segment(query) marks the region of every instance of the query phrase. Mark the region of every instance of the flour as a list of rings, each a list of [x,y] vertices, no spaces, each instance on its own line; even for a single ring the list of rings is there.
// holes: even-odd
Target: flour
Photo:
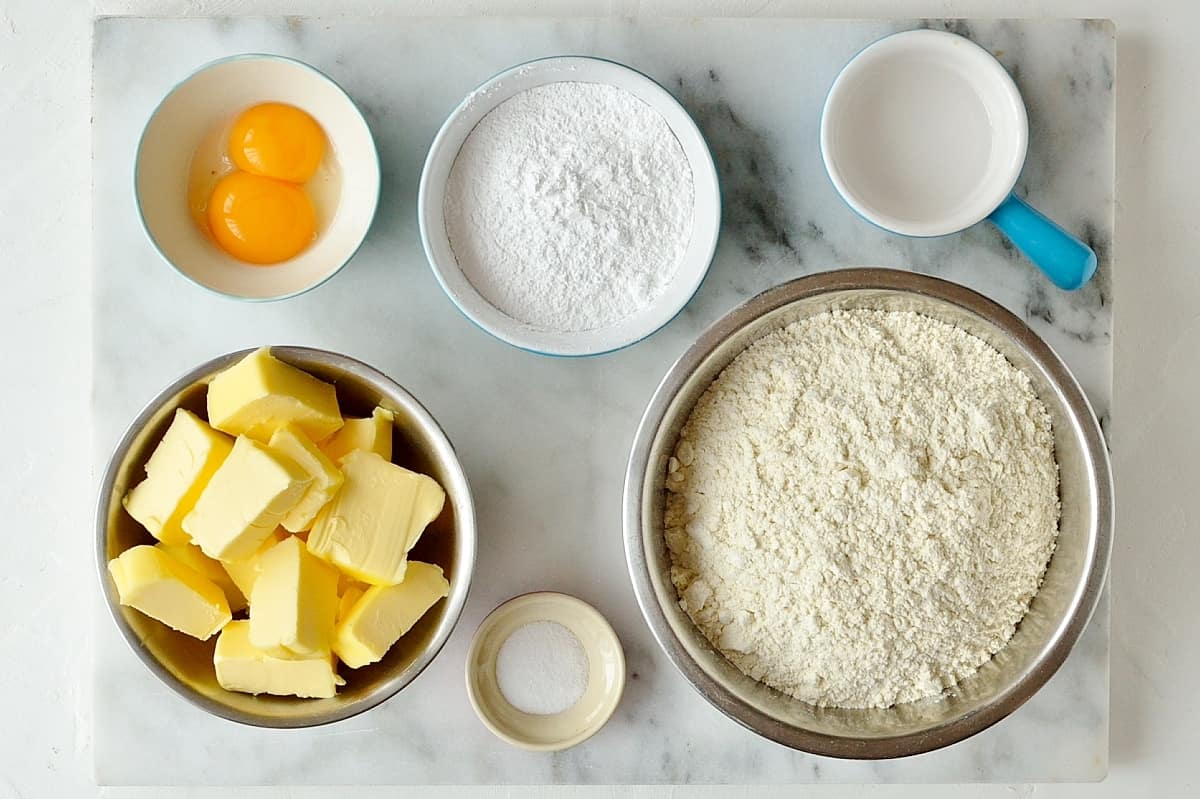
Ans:
[[[1054,547],[1059,514],[1058,479],[1049,415],[1024,374],[984,342],[954,327],[913,313],[854,310],[827,313],[804,319],[759,340],[734,360],[699,399],[682,432],[667,474],[666,532],[680,604],[714,645],[746,674],[809,703],[844,707],[882,707],[933,696],[971,674],[1009,641],[1036,591]]]
[[[455,258],[471,284],[487,301],[512,318],[538,328],[564,332],[594,330],[620,322],[654,303],[674,277],[692,232],[694,193],[691,170],[681,146],[662,116],[627,90],[603,84],[559,82],[524,91],[503,102],[480,121],[464,143],[449,174],[444,204],[446,230]]]

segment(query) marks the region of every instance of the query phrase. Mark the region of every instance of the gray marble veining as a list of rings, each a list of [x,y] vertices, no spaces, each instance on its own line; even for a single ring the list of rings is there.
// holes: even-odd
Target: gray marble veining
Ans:
[[[658,650],[639,614],[625,572],[619,524],[622,470],[640,413],[665,369],[703,328],[744,299],[799,274],[853,265],[883,265],[936,274],[978,289],[1026,319],[1071,365],[1107,426],[1111,376],[1114,37],[1109,23],[1089,21],[944,21],[829,22],[797,20],[248,19],[104,19],[95,34],[94,125],[95,460],[98,470],[127,422],[160,387],[204,358],[262,343],[306,344],[346,352],[390,373],[431,409],[456,444],[476,493],[481,536],[478,570],[464,617],[448,645],[428,671],[392,701],[356,719],[312,731],[261,731],[210,718],[161,687],[128,652],[95,596],[95,756],[98,781],[109,784],[450,783],[756,783],[1088,780],[1101,778],[1108,767],[1108,604],[1106,598],[1074,654],[1043,691],[1008,719],[961,745],[902,761],[857,763],[816,758],[762,741],[720,715],[691,690]],[[645,342],[610,356],[575,361],[534,356],[496,342],[469,324],[440,292],[423,258],[415,223],[416,184],[427,146],[447,113],[474,86],[508,65],[552,54],[596,54],[627,63],[659,80],[691,110],[714,150],[724,187],[724,227],[713,268],[694,300],[672,324]],[[339,81],[365,110],[378,142],[385,180],[379,213],[366,244],[348,269],[314,292],[282,303],[251,306],[213,297],[189,285],[158,261],[139,228],[132,200],[131,162],[140,128],[159,99],[180,78],[208,59],[244,51],[279,52],[311,62]],[[861,222],[841,203],[823,172],[817,142],[820,105],[838,69],[861,47],[890,32],[925,25],[953,29],[991,49],[1014,75],[1030,109],[1031,149],[1018,192],[1091,243],[1101,259],[1097,280],[1075,295],[1056,291],[988,225],[938,240],[900,239]],[[625,645],[630,672],[625,698],[612,721],[586,744],[554,756],[519,752],[495,740],[474,717],[464,693],[463,664],[470,633],[491,608],[511,595],[540,587],[576,593],[608,615]]]

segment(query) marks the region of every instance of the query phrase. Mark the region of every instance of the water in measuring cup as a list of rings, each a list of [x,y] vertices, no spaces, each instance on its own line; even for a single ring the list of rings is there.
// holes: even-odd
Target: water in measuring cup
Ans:
[[[839,137],[838,160],[848,189],[868,211],[910,223],[944,219],[968,205],[985,184],[992,155],[992,131],[987,108],[968,78],[938,61],[907,60],[876,71],[854,89]]]

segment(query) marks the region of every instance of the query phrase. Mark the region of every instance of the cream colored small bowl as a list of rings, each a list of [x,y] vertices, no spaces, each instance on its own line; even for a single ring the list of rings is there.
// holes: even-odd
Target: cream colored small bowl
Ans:
[[[598,611],[578,598],[555,592],[539,592],[518,596],[502,604],[486,617],[476,632],[468,651],[466,677],[469,699],[479,718],[490,731],[509,744],[531,751],[559,751],[581,743],[603,727],[618,706],[625,684],[625,660],[620,642],[610,624]],[[502,644],[519,628],[538,621],[556,622],[569,629],[578,639],[586,652],[589,663],[588,685],[583,696],[574,706],[558,714],[538,715],[525,713],[512,706],[501,693],[496,676],[496,660]]]
[[[357,252],[374,218],[380,192],[380,168],[375,144],[365,118],[349,96],[333,80],[307,64],[281,56],[248,54],[229,57],[203,65],[178,84],[152,113],[139,142],[134,175],[136,201],[142,224],[152,244],[166,261],[190,281],[225,296],[254,301],[276,300],[294,296],[317,286],[339,271]],[[250,265],[227,255],[199,228],[189,212],[187,198],[189,167],[203,137],[245,108],[268,101],[290,104],[307,111],[324,129],[332,154],[340,167],[342,186],[332,220],[307,250],[290,260],[270,267]]]

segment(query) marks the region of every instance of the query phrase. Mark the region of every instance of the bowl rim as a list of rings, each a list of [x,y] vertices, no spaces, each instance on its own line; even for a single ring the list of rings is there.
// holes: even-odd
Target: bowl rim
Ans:
[[[617,60],[593,55],[561,54],[534,58],[508,67],[496,73],[468,92],[446,117],[431,143],[424,161],[418,185],[417,213],[419,233],[426,259],[440,287],[457,310],[480,330],[515,348],[538,355],[568,358],[592,357],[617,352],[644,341],[674,321],[693,299],[709,273],[721,237],[723,206],[723,195],[719,172],[708,141],[692,113],[661,83],[643,72]],[[533,67],[564,67],[569,69],[579,62],[591,62],[626,72],[652,92],[677,107],[688,124],[688,132],[693,133],[703,145],[703,157],[698,163],[688,160],[694,179],[698,168],[712,181],[716,195],[712,230],[704,233],[707,255],[705,266],[697,270],[690,293],[668,317],[652,328],[612,346],[605,345],[598,349],[573,349],[537,341],[542,332],[522,333],[514,320],[514,329],[497,327],[465,306],[445,278],[446,271],[462,272],[456,261],[445,265],[434,253],[428,212],[431,176],[434,166],[448,158],[451,166],[459,151],[448,153],[446,142],[456,121],[493,87],[515,75],[522,75]],[[500,105],[501,101],[489,105],[481,118]],[[494,308],[492,304],[480,295],[480,301]],[[546,81],[544,85],[569,78]],[[693,226],[692,236],[696,236],[697,228]],[[575,334],[581,337],[593,331]],[[671,133],[679,138],[674,127]]]
[[[447,601],[445,628],[407,669],[403,680],[392,679],[376,692],[330,711],[307,718],[270,717],[245,713],[205,697],[180,680],[143,646],[142,642],[123,617],[116,592],[108,573],[108,517],[117,474],[135,439],[150,421],[167,403],[181,392],[258,349],[253,347],[214,357],[188,371],[155,395],[138,413],[122,435],[107,463],[99,487],[94,518],[95,546],[95,564],[105,604],[125,642],[137,657],[160,681],[190,704],[215,716],[237,723],[260,728],[311,728],[342,721],[368,711],[389,700],[417,678],[441,652],[461,618],[473,580],[477,553],[477,531],[473,498],[465,471],[454,447],[442,428],[421,402],[396,382],[378,370],[355,358],[319,348],[287,345],[270,345],[272,355],[317,355],[357,375],[384,385],[408,402],[410,410],[451,456],[447,465],[455,481],[462,485],[463,508],[455,507],[462,543],[461,564],[456,572],[461,590],[452,589]]]
[[[215,296],[250,303],[266,303],[284,300],[299,296],[320,287],[342,271],[354,258],[364,245],[377,214],[382,192],[382,165],[374,135],[364,113],[348,92],[335,80],[317,67],[293,57],[277,54],[258,52],[247,52],[220,57],[201,64],[177,81],[158,101],[142,126],[134,153],[132,175],[133,200],[140,226],[155,253],[176,273],[192,284]],[[302,68],[328,83],[343,96],[367,132],[374,164],[375,190],[370,212],[358,241],[341,263],[313,282],[296,290],[275,295],[256,297],[227,292],[201,282],[167,256],[150,228],[144,213],[139,190],[139,180],[142,151],[148,129],[167,101],[186,84],[207,70],[236,61],[281,61]]]
[[[1111,466],[1102,431],[1085,393],[1059,356],[1018,317],[978,292],[944,279],[896,269],[848,268],[807,275],[765,290],[714,322],[673,364],[655,390],[635,433],[623,489],[623,534],[627,565],[639,608],[660,648],[693,688],[726,716],[757,734],[794,749],[825,756],[848,759],[887,759],[924,753],[962,741],[1006,717],[1033,696],[1061,666],[1089,622],[1101,596],[1111,557],[1114,512]],[[659,499],[646,491],[653,445],[670,406],[693,372],[723,341],[765,315],[806,297],[857,289],[880,289],[911,293],[949,302],[1000,327],[1031,355],[1061,392],[1068,410],[1079,429],[1096,492],[1096,515],[1088,568],[1051,644],[1020,678],[983,707],[926,730],[870,739],[826,734],[787,724],[743,702],[695,661],[674,632],[657,595],[651,573],[648,534],[642,524],[644,508]]]

